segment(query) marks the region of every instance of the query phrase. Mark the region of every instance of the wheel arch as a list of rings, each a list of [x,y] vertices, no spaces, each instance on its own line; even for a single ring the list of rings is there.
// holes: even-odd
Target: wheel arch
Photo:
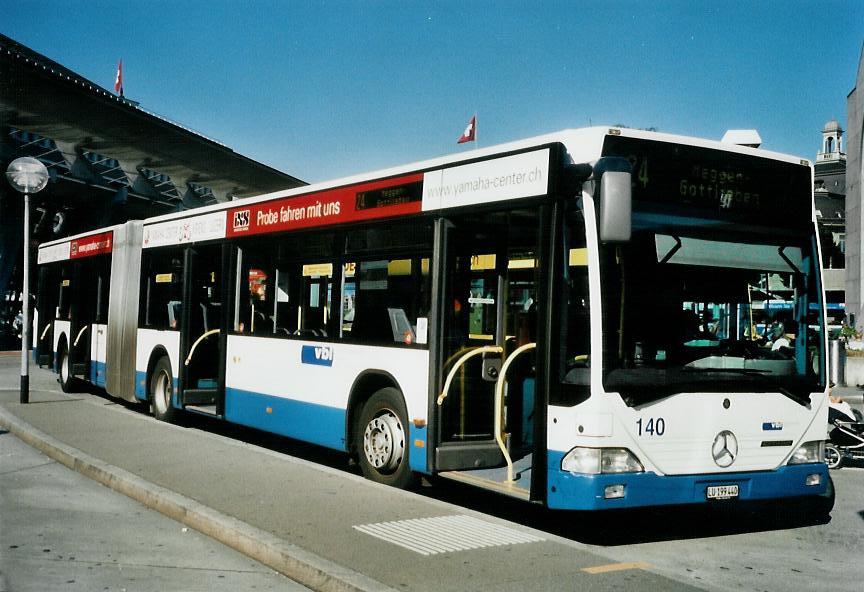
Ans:
[[[388,371],[374,369],[365,371],[357,377],[351,387],[346,410],[345,443],[347,451],[353,454],[357,452],[354,445],[354,439],[358,418],[364,405],[375,393],[383,388],[391,387],[398,390],[403,399],[403,403],[407,404],[404,399],[404,394],[396,379]]]
[[[68,351],[68,338],[65,331],[61,331],[56,343],[56,347],[52,354],[53,358],[53,367],[55,372],[60,373],[61,354],[64,350]]]
[[[153,371],[158,360],[164,357],[168,358],[169,363],[172,367],[172,376],[174,376],[174,371],[170,356],[166,348],[162,345],[158,345],[153,348],[150,354],[148,361],[146,373],[146,393],[148,402],[151,399],[150,384],[152,377]]]

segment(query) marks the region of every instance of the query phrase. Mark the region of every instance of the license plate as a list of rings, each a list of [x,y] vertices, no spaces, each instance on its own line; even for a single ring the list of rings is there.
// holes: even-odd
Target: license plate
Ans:
[[[737,498],[739,495],[739,485],[720,485],[718,486],[707,486],[706,499],[721,500]]]

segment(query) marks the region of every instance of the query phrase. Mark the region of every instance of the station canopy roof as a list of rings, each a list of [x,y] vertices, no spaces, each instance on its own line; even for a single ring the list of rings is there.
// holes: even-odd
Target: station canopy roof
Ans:
[[[48,58],[5,36],[0,34],[0,173],[4,172],[12,160],[21,156],[32,156],[41,160],[50,172],[50,183],[37,199],[52,217],[61,212],[74,221],[63,235],[136,218],[141,218],[303,185],[303,181],[239,154],[223,144],[145,110],[136,102],[112,93]],[[0,196],[12,192],[3,179]]]

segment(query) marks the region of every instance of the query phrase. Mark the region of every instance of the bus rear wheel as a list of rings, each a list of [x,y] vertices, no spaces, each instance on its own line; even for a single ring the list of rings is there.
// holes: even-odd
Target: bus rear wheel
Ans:
[[[65,344],[61,346],[58,354],[59,364],[59,380],[61,388],[64,393],[71,393],[75,391],[76,385],[76,380],[72,372],[72,364],[68,349]]]
[[[404,489],[414,483],[415,476],[409,467],[408,454],[407,412],[400,391],[390,386],[376,392],[363,406],[355,434],[355,442],[363,475],[371,480]]]
[[[177,411],[173,406],[173,376],[170,361],[167,356],[163,356],[154,365],[150,380],[150,397],[152,413],[157,420],[173,423],[176,419],[177,415]]]

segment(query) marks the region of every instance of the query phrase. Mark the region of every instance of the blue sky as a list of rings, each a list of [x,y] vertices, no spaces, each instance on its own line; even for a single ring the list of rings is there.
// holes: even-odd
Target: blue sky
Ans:
[[[591,1],[547,2],[279,1],[17,0],[4,5],[0,31],[107,88],[112,88],[118,59],[124,60],[125,95],[145,108],[228,145],[236,151],[308,181],[320,181],[464,150],[455,142],[473,113],[477,114],[481,147],[566,128],[603,124],[620,124],[719,139],[727,129],[757,128],[766,148],[814,159],[824,123],[835,117],[846,128],[846,96],[853,88],[864,39],[864,2],[859,0],[781,1]]]

